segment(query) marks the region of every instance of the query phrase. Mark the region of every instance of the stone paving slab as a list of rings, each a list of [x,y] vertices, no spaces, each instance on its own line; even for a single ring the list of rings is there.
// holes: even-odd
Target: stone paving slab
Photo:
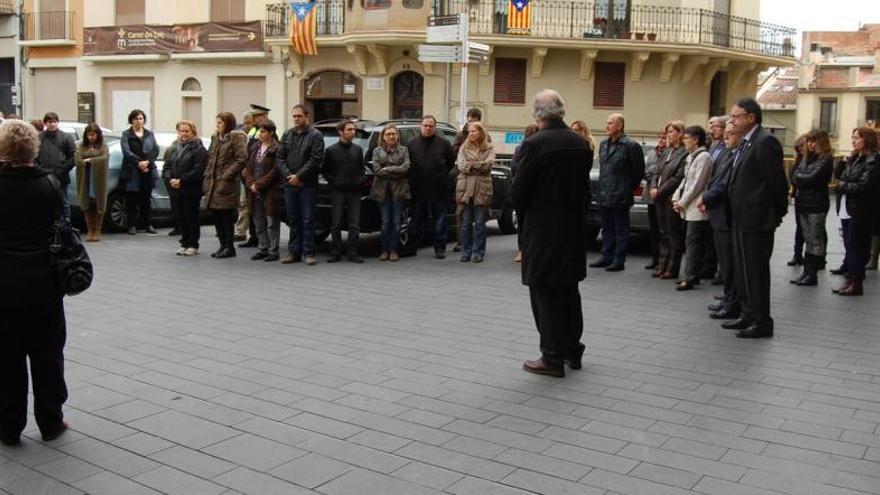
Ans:
[[[521,361],[537,356],[537,336],[514,254],[515,236],[491,235],[486,262],[478,265],[435,259],[426,251],[396,263],[378,263],[376,235],[362,238],[367,263],[307,266],[252,262],[246,249],[236,259],[214,260],[206,255],[216,247],[210,226],[203,228],[203,254],[191,259],[173,255],[175,244],[166,236],[109,235],[89,249],[96,266],[96,283],[86,294],[66,300],[69,332],[66,353],[70,398],[65,411],[73,429],[57,441],[42,443],[31,419],[21,447],[0,449],[0,494],[405,494],[581,494],[585,495],[740,494],[880,494],[880,285],[876,271],[869,273],[865,297],[846,299],[829,293],[841,280],[823,271],[818,288],[798,288],[787,283],[799,270],[787,267],[792,227],[790,215],[777,237],[773,266],[773,305],[776,339],[743,342],[707,318],[704,308],[718,289],[705,284],[688,293],[675,292],[671,283],[649,278],[640,242],[622,274],[591,270],[582,286],[587,351],[583,368],[560,380],[523,373]],[[836,266],[844,253],[831,218],[829,266]]]

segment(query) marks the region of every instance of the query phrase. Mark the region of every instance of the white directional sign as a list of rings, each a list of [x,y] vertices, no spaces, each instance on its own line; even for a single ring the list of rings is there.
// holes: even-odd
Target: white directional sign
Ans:
[[[491,48],[489,45],[475,42],[468,42],[468,63],[483,63],[488,62],[491,52]]]
[[[463,38],[462,33],[461,25],[457,24],[453,25],[428,26],[427,31],[427,43],[450,43],[461,42]]]
[[[448,45],[419,45],[418,50],[418,60],[421,62],[431,62],[454,63],[461,62],[462,57],[461,52],[461,47],[456,45],[446,46]]]

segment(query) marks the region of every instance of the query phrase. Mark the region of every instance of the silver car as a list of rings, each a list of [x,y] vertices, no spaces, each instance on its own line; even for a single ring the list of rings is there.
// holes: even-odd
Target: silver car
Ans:
[[[110,152],[109,165],[107,213],[105,217],[104,229],[114,231],[124,231],[128,224],[127,220],[126,201],[124,188],[119,186],[119,178],[122,161],[121,145],[118,138],[107,143]],[[171,221],[171,213],[169,197],[164,183],[161,179],[157,179],[153,188],[151,201],[152,209],[152,218],[158,223],[167,223]],[[167,147],[171,145],[177,138],[177,134],[173,132],[155,132],[154,136],[159,146],[159,158],[156,163],[160,178],[164,163],[161,159]],[[76,173],[75,169],[70,172],[71,185],[68,191],[74,217],[78,218],[82,215],[76,191]],[[202,141],[207,149],[210,144],[210,139],[202,137]]]
[[[648,213],[648,206],[643,199],[643,192],[645,187],[647,187],[646,183],[643,179],[640,185],[633,193],[634,197],[634,204],[630,211],[630,228],[633,233],[646,234],[650,232],[650,225]],[[596,239],[601,230],[601,221],[598,204],[595,199],[599,184],[600,166],[594,166],[590,173],[591,191],[593,197],[587,211],[587,239],[592,241]],[[643,152],[647,156],[656,146],[657,142],[645,142],[641,142]],[[596,163],[598,163],[598,149],[596,155]]]

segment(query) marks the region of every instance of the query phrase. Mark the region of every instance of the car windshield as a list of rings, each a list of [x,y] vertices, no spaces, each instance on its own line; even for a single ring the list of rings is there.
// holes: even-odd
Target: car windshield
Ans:
[[[316,127],[322,134],[324,138],[324,145],[325,149],[339,141],[339,134],[335,127]],[[353,142],[366,150],[368,145],[370,136],[368,132],[362,129],[357,129]]]

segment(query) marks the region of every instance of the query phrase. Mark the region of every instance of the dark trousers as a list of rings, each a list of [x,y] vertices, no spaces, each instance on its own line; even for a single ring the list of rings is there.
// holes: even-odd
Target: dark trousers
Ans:
[[[650,252],[652,261],[659,262],[659,253],[660,231],[657,215],[657,207],[653,204],[649,204],[648,207],[649,231],[648,240],[649,240]]]
[[[711,228],[708,221],[686,221],[686,227],[685,274],[684,279],[691,282],[696,282],[700,277],[701,272],[704,267],[704,251],[706,244],[706,237],[711,236]]]
[[[703,238],[703,253],[702,266],[700,276],[702,278],[714,278],[718,272],[718,263],[715,246],[715,238],[713,234],[713,229],[710,223],[707,222],[706,230],[706,234]]]
[[[794,212],[796,225],[793,249],[795,258],[802,258],[805,241],[802,228],[800,208],[795,201]]]
[[[870,216],[854,216],[849,219],[841,219],[845,253],[844,265],[846,268],[846,280],[861,281],[865,279],[865,268],[870,243],[871,229]]]
[[[126,191],[126,207],[128,227],[146,228],[151,225],[151,191]]]
[[[341,257],[346,251],[349,256],[356,256],[360,230],[360,217],[361,197],[358,191],[353,192],[333,190],[331,196],[332,208],[331,212],[332,220],[332,231],[333,255]],[[348,232],[347,245],[343,245],[341,233],[344,228]],[[345,217],[346,221],[342,222]]]
[[[772,253],[774,241],[774,231],[743,232],[734,228],[733,235],[733,242],[735,266],[735,272],[734,277],[737,295],[739,296],[742,312],[742,317],[762,326],[772,328],[773,321],[770,315],[770,260]]]
[[[600,211],[602,226],[602,249],[601,254],[602,260],[618,265],[624,265],[626,260],[626,255],[630,232],[629,207],[601,207]]]
[[[444,201],[426,200],[416,200],[413,205],[413,213],[412,222],[410,228],[410,241],[411,245],[409,250],[414,251],[423,244],[427,233],[425,227],[429,214],[431,219],[433,227],[433,245],[436,252],[445,252],[447,240],[447,215],[449,207],[448,203]]]
[[[234,250],[234,230],[237,217],[237,209],[210,209],[211,214],[221,249],[225,248]]]
[[[660,257],[660,272],[670,272],[673,276],[677,277],[679,273],[682,256],[684,249],[684,235],[683,231],[684,223],[679,214],[673,210],[671,203],[668,199],[656,203],[658,221],[660,229],[660,241],[659,245]]]
[[[181,196],[175,201],[177,204],[177,208],[175,212],[176,218],[176,224],[178,231],[181,236],[180,245],[185,248],[191,247],[197,249],[199,248],[200,230],[200,223],[199,216],[201,199],[200,196]]]
[[[314,214],[317,188],[313,186],[297,186],[284,185],[284,198],[290,231],[288,245],[288,251],[293,256],[315,256],[314,230]]]
[[[726,229],[720,230],[716,229],[714,232],[715,246],[719,268],[719,272],[724,283],[724,299],[721,301],[725,309],[732,312],[740,312],[740,304],[736,293],[735,278],[733,240],[732,230]]]
[[[63,303],[61,296],[33,307],[19,308],[0,307],[0,435],[5,439],[17,439],[25,428],[27,417],[28,383],[28,363],[29,359],[34,399],[34,414],[38,428],[44,433],[54,433],[60,429],[63,417],[62,406],[68,397],[64,374],[63,348],[66,340],[66,330]]]
[[[581,301],[577,283],[565,285],[549,286],[529,286],[531,305],[533,314],[540,337],[540,349],[545,362],[561,365],[565,357],[577,351],[583,331],[583,319]]]

